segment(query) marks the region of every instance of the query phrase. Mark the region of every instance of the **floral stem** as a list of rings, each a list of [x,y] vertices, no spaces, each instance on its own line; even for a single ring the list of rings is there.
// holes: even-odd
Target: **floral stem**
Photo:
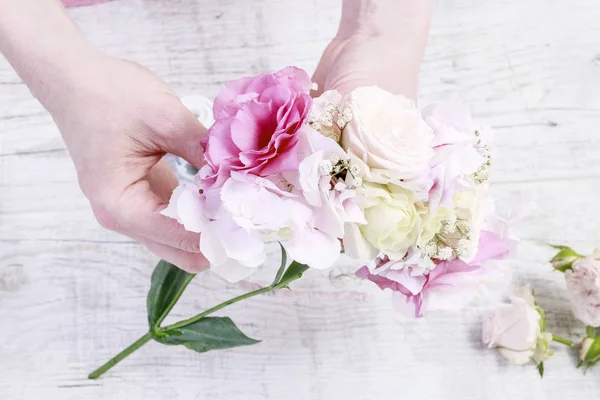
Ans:
[[[228,300],[213,307],[195,316],[190,318],[165,327],[156,329],[154,333],[163,333],[181,328],[191,324],[219,310],[242,300],[272,291],[281,287],[278,285],[271,285],[244,294]],[[152,332],[149,332],[111,359],[88,376],[89,379],[97,379],[106,372],[152,339]]]
[[[596,335],[596,328],[591,326],[587,326],[586,329],[586,333],[587,337],[592,338],[594,338]]]
[[[160,329],[162,332],[179,329],[186,326],[198,321],[203,318],[221,309],[245,299],[269,292],[279,288],[275,285],[265,287],[261,288],[230,299],[211,308],[195,316],[190,318],[165,327]]]
[[[152,338],[150,331],[136,341],[111,359],[88,376],[89,379],[97,379],[107,371],[134,352],[150,341]]]
[[[572,341],[561,337],[553,334],[552,336],[552,340],[559,343],[572,347],[574,344],[574,342]]]

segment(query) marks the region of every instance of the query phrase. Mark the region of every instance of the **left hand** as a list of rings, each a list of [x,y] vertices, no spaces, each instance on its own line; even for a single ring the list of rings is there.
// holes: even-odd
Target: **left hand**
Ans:
[[[402,94],[416,101],[418,82],[418,76],[428,37],[432,8],[432,0],[345,0],[343,5],[342,19],[338,33],[325,50],[312,79],[320,86],[317,95],[326,90],[335,89],[345,94],[360,86],[376,85],[395,94]]]

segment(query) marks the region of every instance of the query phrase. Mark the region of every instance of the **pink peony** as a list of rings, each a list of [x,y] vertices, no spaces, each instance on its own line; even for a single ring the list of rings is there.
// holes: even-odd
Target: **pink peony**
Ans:
[[[390,289],[394,292],[394,300],[396,305],[400,310],[405,311],[407,305],[414,307],[414,315],[421,318],[426,311],[439,310],[459,309],[463,307],[475,297],[478,291],[478,286],[490,271],[484,264],[489,260],[505,258],[508,254],[509,250],[507,243],[491,232],[485,231],[481,233],[478,252],[474,259],[468,264],[459,259],[438,262],[435,268],[427,275],[414,275],[413,271],[417,266],[402,265],[402,262],[391,261],[382,262],[372,272],[365,266],[356,272],[359,277],[370,280],[379,286],[381,290]],[[399,265],[401,269],[393,269]]]
[[[276,73],[267,73],[254,77],[244,78],[228,83],[216,99],[213,110],[215,121],[202,142],[205,152],[205,159],[213,170],[213,175],[207,179],[211,186],[220,187],[231,174],[231,170],[263,177],[298,169],[298,158],[296,149],[298,142],[298,131],[306,121],[311,108],[311,99],[309,94],[311,82],[309,76],[303,70],[293,67],[288,67]]]
[[[570,270],[565,271],[565,278],[567,286],[568,296],[570,300],[573,311],[577,318],[587,325],[595,327],[600,326],[600,252],[596,251],[594,255],[579,259],[574,262]]]

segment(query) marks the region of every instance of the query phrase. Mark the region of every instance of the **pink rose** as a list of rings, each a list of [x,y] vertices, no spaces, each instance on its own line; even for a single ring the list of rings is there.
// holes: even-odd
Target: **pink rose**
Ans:
[[[215,122],[209,130],[202,143],[205,151],[205,159],[215,173],[209,180],[209,184],[220,187],[230,175],[232,170],[264,177],[299,168],[296,148],[298,141],[298,131],[306,121],[311,108],[311,99],[309,95],[311,80],[304,70],[293,67],[288,67],[276,73],[267,73],[254,77],[244,78],[228,83],[215,100],[213,111]]]
[[[509,250],[507,243],[495,234],[491,232],[483,231],[480,237],[478,253],[469,264],[457,258],[451,261],[438,261],[436,266],[428,275],[419,275],[415,272],[420,268],[416,265],[402,265],[403,261],[384,261],[377,266],[374,271],[370,271],[366,266],[361,268],[357,273],[359,277],[370,280],[379,286],[381,290],[390,289],[394,292],[394,303],[402,311],[408,311],[407,306],[414,309],[414,315],[421,318],[426,311],[441,310],[454,310],[462,308],[476,296],[480,285],[485,279],[492,275],[493,270],[496,266],[484,264],[489,260],[505,258],[508,254]]]
[[[513,364],[522,365],[528,363],[532,358],[537,365],[549,358],[554,352],[549,348],[549,344],[552,340],[552,334],[545,331],[543,312],[536,304],[531,288],[527,284],[519,293],[511,298],[511,304],[502,304],[485,315],[482,327],[482,341],[490,348],[497,348],[501,354]]]
[[[595,327],[600,326],[600,252],[596,252],[594,255],[579,259],[574,262],[571,269],[566,270],[564,275],[566,281],[568,296],[570,300],[573,311],[577,318],[587,325]]]

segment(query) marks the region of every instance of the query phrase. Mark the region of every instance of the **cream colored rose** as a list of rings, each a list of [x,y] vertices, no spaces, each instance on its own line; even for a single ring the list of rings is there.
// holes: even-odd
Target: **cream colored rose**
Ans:
[[[441,231],[442,227],[442,222],[447,219],[450,215],[454,213],[453,209],[444,207],[437,210],[436,214],[432,215],[428,213],[428,209],[424,208],[421,212],[422,216],[421,217],[423,221],[420,234],[416,242],[418,247],[422,248],[437,234]]]
[[[364,214],[367,224],[360,226],[360,231],[369,244],[381,252],[385,253],[390,259],[395,260],[401,259],[409,248],[414,242],[419,232],[421,220],[415,207],[411,193],[400,187],[393,185],[384,185],[366,182],[364,189]]]
[[[470,190],[456,191],[453,197],[453,202],[456,212],[457,218],[467,221],[470,229],[470,235],[471,239],[474,243],[478,243],[479,239],[479,235],[483,225],[486,216],[490,207],[488,194],[489,188],[488,182],[477,185]]]
[[[385,184],[390,183],[404,186],[403,181],[417,181],[427,176],[430,161],[435,153],[430,145],[433,138],[433,131],[421,116],[413,101],[401,95],[394,95],[376,86],[357,88],[349,95],[344,106],[351,109],[353,118],[343,131],[342,144],[349,154],[352,160],[364,170],[364,180]]]

